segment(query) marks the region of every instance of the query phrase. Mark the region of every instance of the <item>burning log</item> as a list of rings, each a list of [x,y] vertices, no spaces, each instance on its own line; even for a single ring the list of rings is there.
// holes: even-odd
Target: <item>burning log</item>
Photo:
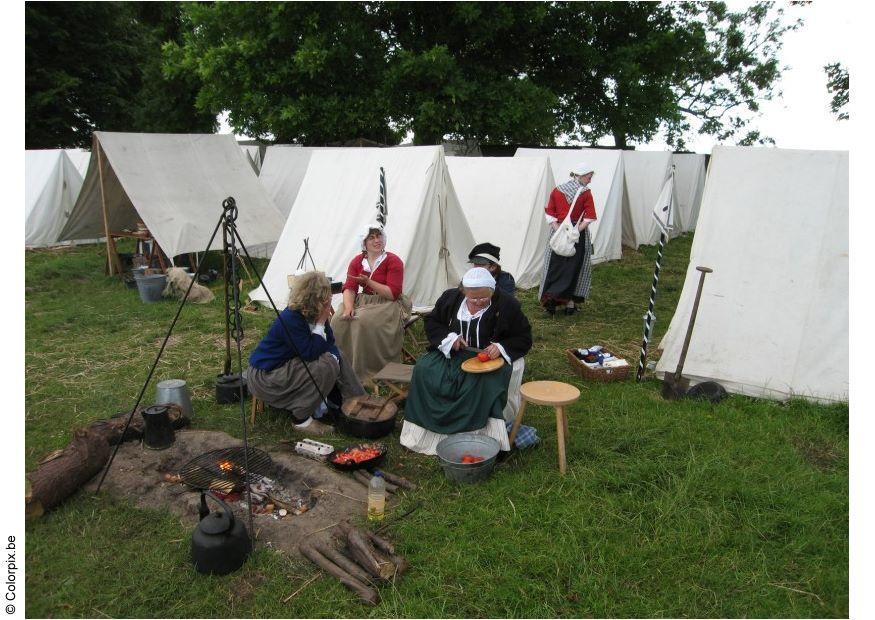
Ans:
[[[379,594],[375,589],[364,584],[345,571],[323,555],[317,550],[307,543],[302,543],[299,547],[299,551],[312,562],[336,578],[346,587],[354,592],[365,602],[372,605],[377,605],[379,601]]]
[[[31,487],[25,499],[26,515],[36,518],[61,503],[101,470],[109,457],[110,445],[106,440],[105,436],[90,429],[76,430],[70,444],[48,460],[44,460],[35,471],[26,476]]]
[[[388,559],[382,556],[374,547],[367,536],[360,529],[351,526],[347,535],[347,545],[355,561],[369,573],[377,578],[389,581],[394,575],[396,571],[396,566]]]

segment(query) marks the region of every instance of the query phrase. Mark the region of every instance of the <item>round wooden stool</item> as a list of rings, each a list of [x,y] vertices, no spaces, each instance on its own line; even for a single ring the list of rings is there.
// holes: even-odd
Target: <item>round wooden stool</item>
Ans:
[[[560,473],[564,474],[566,470],[565,437],[568,432],[568,421],[564,407],[577,401],[580,395],[580,390],[572,385],[555,381],[536,381],[523,384],[520,389],[521,397],[520,409],[513,425],[509,440],[512,447],[522,421],[527,402],[538,405],[551,406],[555,407],[556,415],[557,437]]]

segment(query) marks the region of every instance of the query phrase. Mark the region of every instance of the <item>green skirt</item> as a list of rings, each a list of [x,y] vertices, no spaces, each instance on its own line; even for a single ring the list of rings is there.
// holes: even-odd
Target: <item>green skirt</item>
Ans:
[[[451,353],[451,358],[447,360],[440,351],[429,352],[417,361],[414,367],[409,394],[404,407],[404,418],[434,433],[451,434],[477,430],[485,427],[489,417],[502,419],[512,370],[511,364],[505,364],[493,372],[474,374],[463,371],[460,364],[477,354],[463,350]]]

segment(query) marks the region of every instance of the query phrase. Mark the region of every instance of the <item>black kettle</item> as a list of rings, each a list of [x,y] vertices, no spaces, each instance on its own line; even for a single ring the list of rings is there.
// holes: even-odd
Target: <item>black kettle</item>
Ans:
[[[143,443],[145,447],[156,450],[162,450],[167,448],[173,444],[175,440],[175,434],[169,416],[170,407],[167,405],[153,405],[142,410],[141,414],[144,420],[145,424]]]
[[[245,525],[234,517],[232,510],[226,503],[212,495],[201,492],[200,521],[192,534],[191,555],[195,568],[199,573],[222,575],[228,574],[238,569],[246,560],[252,550],[251,542]],[[220,504],[221,510],[210,512],[206,503],[207,496]]]

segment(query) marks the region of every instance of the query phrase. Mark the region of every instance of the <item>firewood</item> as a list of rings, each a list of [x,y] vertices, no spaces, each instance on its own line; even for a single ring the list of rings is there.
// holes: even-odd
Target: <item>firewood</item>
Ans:
[[[353,470],[353,478],[364,485],[365,487],[369,487],[369,480],[362,471],[358,470]]]
[[[315,542],[310,545],[328,559],[347,572],[352,576],[365,584],[371,584],[372,578],[364,569],[330,545]]]
[[[388,559],[394,564],[396,569],[395,576],[396,579],[401,577],[405,573],[409,567],[409,563],[407,559],[403,557],[393,554],[388,555]]]
[[[26,513],[33,516],[38,516],[56,506],[73,493],[102,469],[109,457],[110,447],[103,435],[89,430],[79,430],[74,433],[72,441],[58,456],[41,464],[35,471],[27,475],[30,485],[30,497],[26,501]]]
[[[324,556],[318,551],[307,543],[302,543],[299,547],[299,551],[312,562],[325,571],[339,580],[343,585],[357,594],[361,600],[372,605],[377,605],[379,601],[379,596],[377,590],[362,583]]]
[[[381,579],[386,580],[391,579],[394,574],[396,569],[394,564],[379,554],[362,531],[355,527],[351,527],[348,533],[347,540],[347,544],[356,562],[372,575]]]
[[[412,482],[401,476],[397,475],[381,470],[386,480],[400,487],[412,490],[417,490],[417,485]]]

